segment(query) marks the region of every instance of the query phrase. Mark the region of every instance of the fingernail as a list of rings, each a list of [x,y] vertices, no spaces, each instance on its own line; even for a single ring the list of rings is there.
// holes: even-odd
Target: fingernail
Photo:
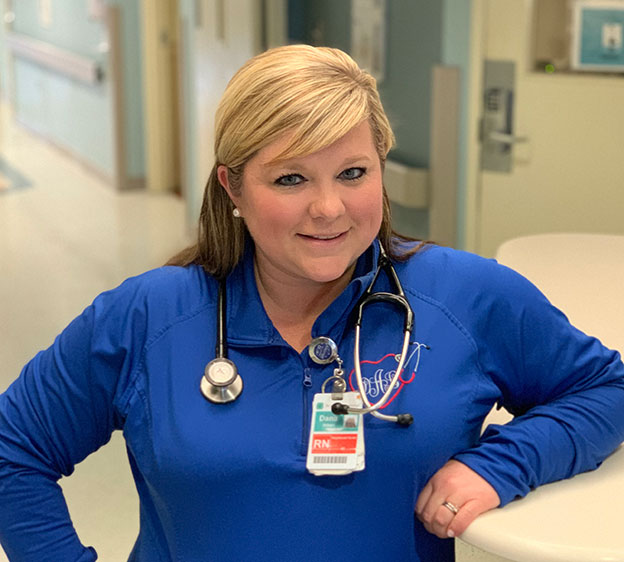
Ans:
[[[450,529],[447,531],[447,535],[450,539],[451,538],[455,537],[455,533],[451,530]]]

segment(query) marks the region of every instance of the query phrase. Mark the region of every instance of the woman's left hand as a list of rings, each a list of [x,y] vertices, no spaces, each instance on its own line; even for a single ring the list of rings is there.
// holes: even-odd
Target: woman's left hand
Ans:
[[[467,466],[457,460],[450,460],[430,479],[423,489],[418,498],[415,510],[417,516],[428,531],[441,538],[447,538],[461,535],[474,519],[481,514],[500,505],[499,496],[493,487],[483,478]],[[444,506],[445,501],[449,503],[449,507]],[[457,508],[458,512],[454,513],[452,508]]]

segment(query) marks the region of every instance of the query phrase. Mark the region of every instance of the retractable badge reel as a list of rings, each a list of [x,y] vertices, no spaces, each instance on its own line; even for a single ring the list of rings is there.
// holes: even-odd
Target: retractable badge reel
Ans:
[[[327,365],[335,361],[339,363],[332,376],[325,380],[321,388],[321,392],[314,395],[308,451],[306,466],[309,472],[316,475],[344,475],[365,469],[365,454],[362,416],[357,414],[336,415],[332,411],[332,405],[339,401],[353,407],[362,407],[362,399],[358,392],[347,392],[342,365],[335,342],[326,336],[313,339],[308,348],[309,355],[314,362],[321,365]],[[331,393],[325,392],[326,385],[332,383]]]

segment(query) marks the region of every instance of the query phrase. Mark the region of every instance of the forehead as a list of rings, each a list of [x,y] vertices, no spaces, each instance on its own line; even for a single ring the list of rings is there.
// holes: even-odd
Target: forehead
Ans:
[[[259,164],[269,166],[282,165],[290,161],[320,157],[346,157],[353,155],[376,153],[371,127],[368,121],[364,121],[351,129],[340,138],[315,150],[302,151],[292,150],[297,148],[297,144],[293,145],[294,132],[286,132],[271,143],[261,148],[250,161],[254,161]]]

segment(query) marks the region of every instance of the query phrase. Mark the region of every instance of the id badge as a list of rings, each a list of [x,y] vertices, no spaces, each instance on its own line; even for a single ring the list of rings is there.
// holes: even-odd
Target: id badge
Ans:
[[[365,453],[363,427],[363,415],[357,414],[335,415],[331,410],[331,406],[335,401],[330,393],[320,393],[314,395],[306,468],[314,475],[344,475],[356,471],[362,471],[365,467]],[[362,408],[362,402],[360,394],[356,392],[345,392],[340,402],[352,407]]]

